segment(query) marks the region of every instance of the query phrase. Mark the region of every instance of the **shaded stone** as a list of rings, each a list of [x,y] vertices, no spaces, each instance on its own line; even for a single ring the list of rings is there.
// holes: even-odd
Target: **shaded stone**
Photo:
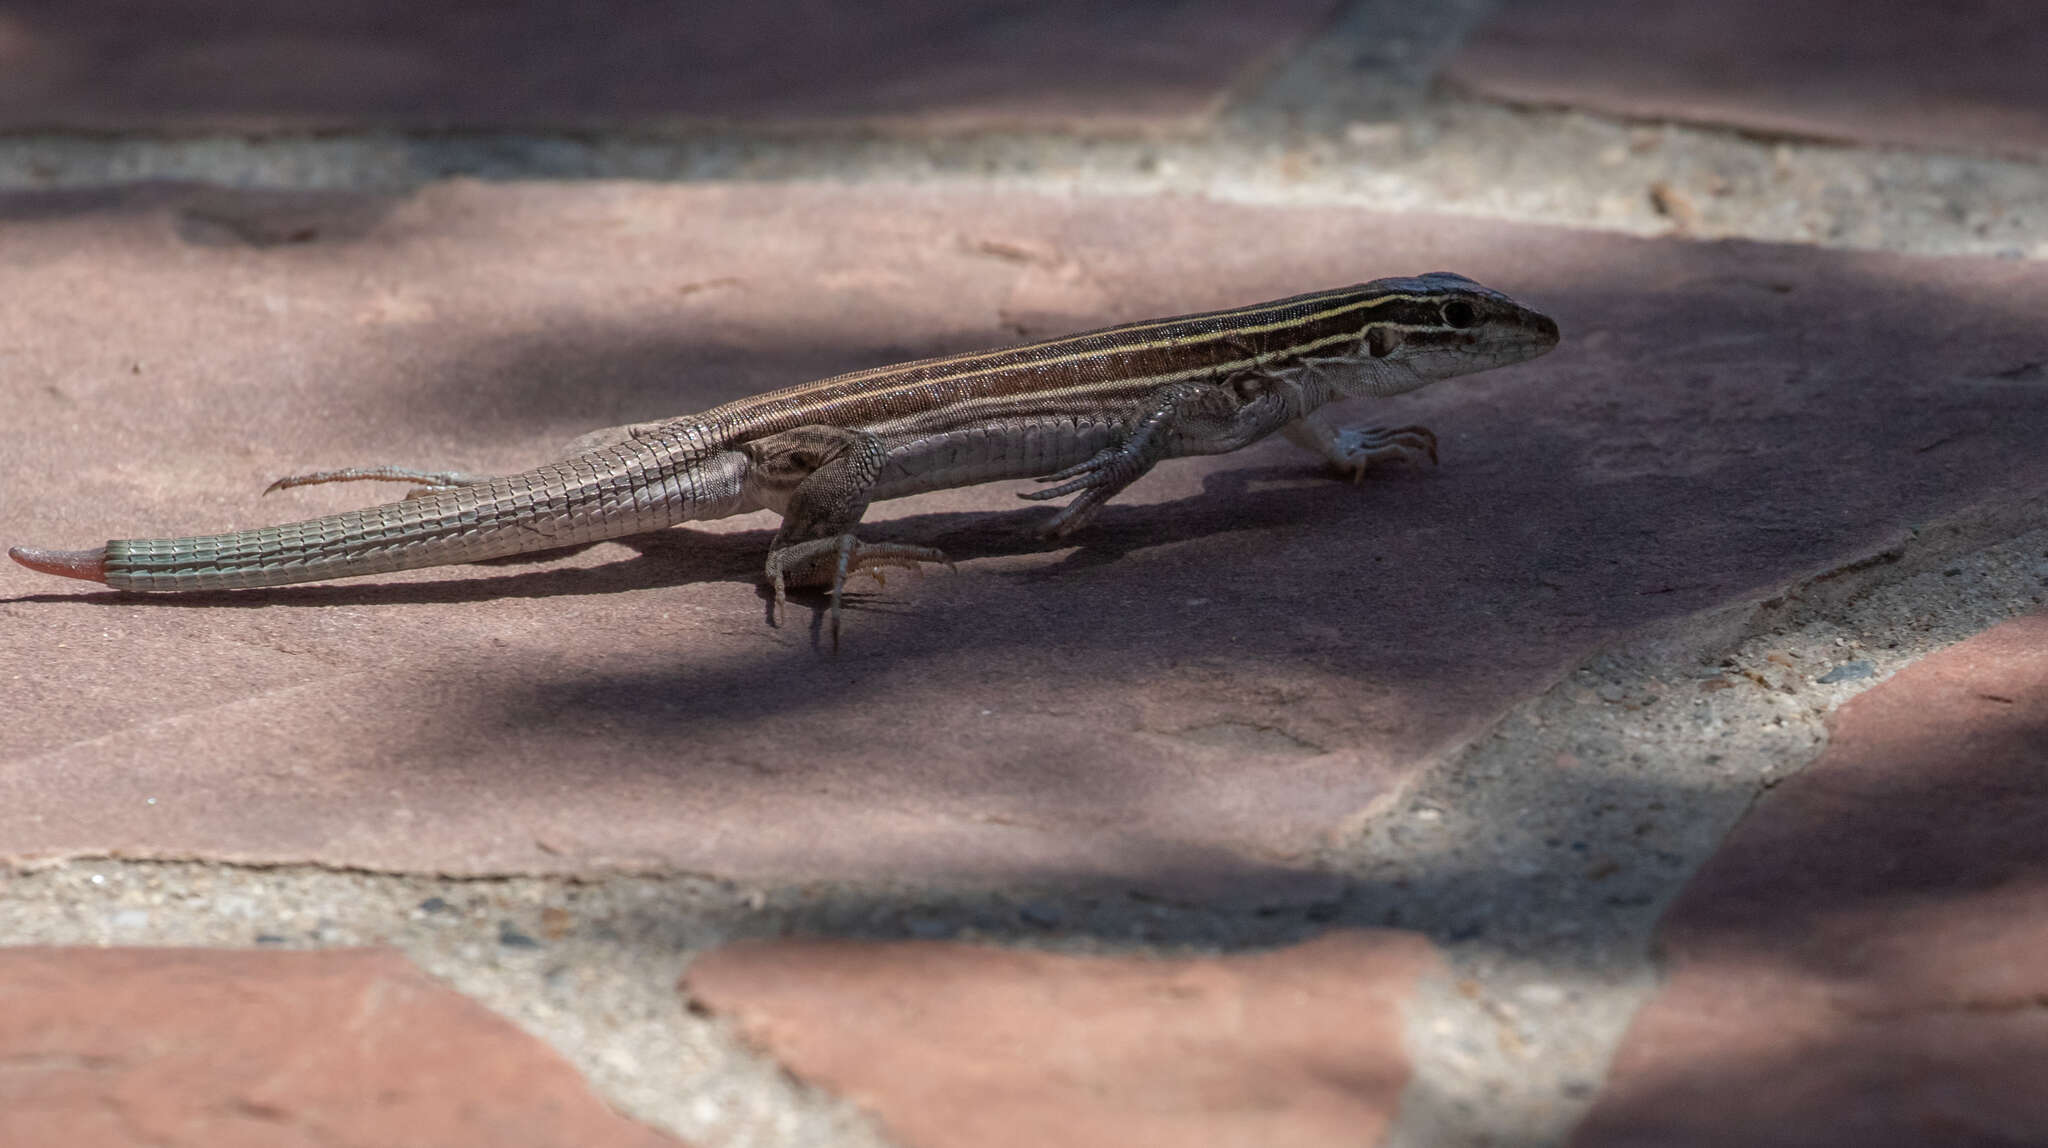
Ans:
[[[1834,718],[1829,747],[1816,763],[1766,794],[1682,894],[1660,929],[1669,982],[1633,1022],[1604,1091],[1574,1141],[1585,1148],[1630,1145],[2002,1145],[2048,1143],[2048,964],[2048,722],[2048,613],[2009,622],[1908,668],[1845,705]]]
[[[1039,333],[1236,304],[1387,274],[1449,267],[1557,314],[1566,340],[1549,358],[1340,413],[1339,418],[1434,427],[1444,462],[1338,482],[1287,442],[1161,465],[1071,542],[1038,541],[1024,482],[987,485],[875,506],[867,536],[945,548],[960,568],[858,595],[839,655],[827,654],[815,598],[771,629],[757,579],[775,522],[763,514],[534,564],[441,569],[255,593],[129,598],[0,563],[0,858],[113,853],[464,873],[688,870],[757,881],[889,880],[1125,889],[1309,904],[1328,895],[1317,852],[1588,651],[1634,628],[1756,598],[1972,506],[2021,507],[2048,487],[2048,391],[2006,376],[2048,356],[2048,265],[1638,239],[1468,220],[1176,200],[1064,199],[881,187],[451,184],[340,216],[374,225],[296,244],[190,244],[179,235],[186,190],[0,196],[0,489],[7,493],[0,544],[63,547],[280,522],[398,495],[395,489],[325,485],[258,497],[278,475],[374,461],[499,473],[534,464],[589,428],[660,417],[840,371],[1016,340],[1013,303],[1028,297]],[[260,217],[272,200],[252,194],[234,218]]]
[[[1431,946],[1418,935],[1391,931],[1341,931],[1294,947],[1262,953],[1194,958],[1071,956],[946,943],[820,940],[744,942],[699,957],[684,978],[685,991],[803,1078],[846,1096],[875,1114],[911,1148],[1172,1145],[1366,1146],[1380,1141],[1410,1072],[1401,1040],[1401,1008],[1421,976],[1441,969]]]
[[[91,1145],[95,1148],[216,1148],[227,1145],[387,1148],[464,1144],[533,1148],[658,1148],[679,1142],[611,1112],[556,1053],[496,1015],[432,980],[395,952],[370,950],[287,953],[189,949],[0,949],[0,1143],[11,1145]]]
[[[1576,108],[1633,118],[1723,124],[1756,131],[1928,149],[2048,157],[2048,69],[2041,65],[2048,15],[2036,0],[1956,0],[1936,5],[1903,0],[1819,0],[1789,4],[1771,0],[1725,0],[1709,4],[1680,0],[1518,0],[1474,34],[1446,67],[1451,81],[1495,99]]]
[[[376,0],[337,5],[300,0],[15,0],[0,12],[0,127],[11,131],[61,129],[602,128],[765,121],[812,124],[889,123],[924,128],[1185,127],[1200,123],[1240,75],[1267,65],[1325,18],[1334,0],[1270,0],[1254,7],[1214,0],[1142,0],[1115,5],[1061,0],[1022,5],[981,0],[911,0],[855,5],[786,0],[765,3],[680,5],[604,0],[423,4]]]

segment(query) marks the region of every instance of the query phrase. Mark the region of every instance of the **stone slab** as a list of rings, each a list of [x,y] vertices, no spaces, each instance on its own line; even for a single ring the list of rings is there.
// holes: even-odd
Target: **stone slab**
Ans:
[[[1898,0],[1818,0],[1802,3],[1736,0],[1705,4],[1682,0],[1515,0],[1467,41],[1444,73],[1453,83],[1493,99],[1574,108],[1623,117],[1726,125],[1750,131],[1934,150],[2048,158],[2048,69],[2041,65],[2048,38],[2048,10],[2033,0],[1957,0],[1937,5]]]
[[[435,982],[393,951],[371,950],[284,953],[210,950],[0,948],[0,1144],[133,1148],[403,1148],[471,1144],[524,1148],[675,1148],[677,1141],[612,1113],[557,1054],[486,1009]]]
[[[347,4],[266,0],[21,0],[0,11],[0,130],[622,129],[711,123],[885,125],[925,128],[1187,128],[1201,123],[1239,79],[1269,66],[1327,18],[1334,0],[1270,0],[1254,7],[1213,0],[1149,0],[1115,5],[1062,0],[1023,5],[992,0],[911,0],[855,5],[786,0],[749,4],[650,4],[621,0],[418,3],[370,0]]]
[[[849,614],[843,652],[826,653],[816,610],[773,630],[756,580],[775,520],[765,515],[523,567],[455,568],[242,595],[129,598],[0,563],[0,858],[116,853],[463,873],[686,870],[764,881],[879,880],[1135,888],[1191,896],[1323,896],[1318,853],[1414,776],[1598,645],[1633,628],[1772,592],[1785,581],[1888,545],[1911,524],[2048,490],[2048,267],[1652,240],[1464,220],[1181,200],[1067,199],[884,187],[455,184],[396,201],[241,195],[176,188],[0,199],[0,543],[62,547],[290,520],[376,499],[376,490],[332,486],[257,497],[279,474],[376,461],[501,472],[532,464],[586,429],[705,408],[732,397],[852,368],[1442,266],[1497,284],[1557,314],[1567,342],[1537,363],[1450,383],[1340,417],[1435,426],[1444,463],[1337,483],[1285,442],[1159,467],[1071,543],[1037,542],[1020,482],[946,492],[875,507],[869,536],[945,547],[961,567],[863,596]]]
[[[2048,979],[2048,685],[2048,614],[2034,614],[1927,658],[1845,705],[1833,720],[1829,748],[1813,766],[1766,794],[1679,898],[1660,930],[1670,980],[1633,1023],[1604,1090],[1574,1143],[1590,1148],[1629,1145],[2000,1145],[2048,1143]]]
[[[684,990],[798,1075],[870,1109],[909,1148],[1116,1148],[1138,1144],[1360,1148],[1380,1142],[1410,1074],[1401,1036],[1401,1008],[1421,976],[1442,970],[1432,947],[1417,934],[1380,930],[1335,932],[1289,949],[1219,957],[1075,956],[949,943],[824,940],[745,942],[700,957],[685,976]]]

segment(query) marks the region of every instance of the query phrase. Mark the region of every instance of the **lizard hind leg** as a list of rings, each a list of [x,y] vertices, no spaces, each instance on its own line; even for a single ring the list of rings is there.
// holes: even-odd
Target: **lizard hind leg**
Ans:
[[[455,488],[489,484],[496,476],[457,471],[425,471],[406,467],[379,465],[312,472],[280,478],[265,488],[264,494],[294,487],[335,482],[368,481],[385,481],[409,483],[417,486],[405,496],[413,498]],[[625,446],[654,433],[668,424],[664,422],[646,422],[605,428],[588,432],[565,445],[560,452],[561,457],[570,458],[606,448]]]
[[[865,511],[887,455],[882,440],[865,431],[820,425],[801,427],[741,444],[750,459],[749,484],[762,505],[782,505],[783,523],[771,547],[763,572],[773,590],[771,617],[778,625],[788,586],[825,586],[830,594],[830,624],[833,647],[837,649],[845,583],[853,574],[866,572],[881,582],[883,569],[894,567],[920,571],[925,563],[952,564],[940,550],[903,544],[862,542],[852,531]]]

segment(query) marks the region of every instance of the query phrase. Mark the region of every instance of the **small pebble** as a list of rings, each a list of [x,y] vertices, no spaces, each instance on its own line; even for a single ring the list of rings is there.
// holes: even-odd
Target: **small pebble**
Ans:
[[[511,920],[500,921],[498,937],[499,944],[507,948],[536,949],[542,947],[539,941],[519,931]]]
[[[1055,928],[1063,922],[1064,914],[1058,906],[1043,902],[1032,902],[1019,907],[1018,914],[1021,920],[1028,924],[1042,928]]]
[[[930,940],[941,939],[952,936],[955,930],[949,922],[931,917],[912,917],[907,922],[909,934],[919,939]]]
[[[434,896],[426,899],[419,903],[418,908],[421,912],[432,913],[440,913],[449,911],[451,907],[442,897]]]

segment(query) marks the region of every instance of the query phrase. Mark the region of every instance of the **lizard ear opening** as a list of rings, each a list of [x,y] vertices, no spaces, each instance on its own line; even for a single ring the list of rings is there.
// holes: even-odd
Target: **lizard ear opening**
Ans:
[[[1382,326],[1374,326],[1368,331],[1365,342],[1370,355],[1375,358],[1384,358],[1401,345],[1403,338],[1402,333],[1398,330]]]

